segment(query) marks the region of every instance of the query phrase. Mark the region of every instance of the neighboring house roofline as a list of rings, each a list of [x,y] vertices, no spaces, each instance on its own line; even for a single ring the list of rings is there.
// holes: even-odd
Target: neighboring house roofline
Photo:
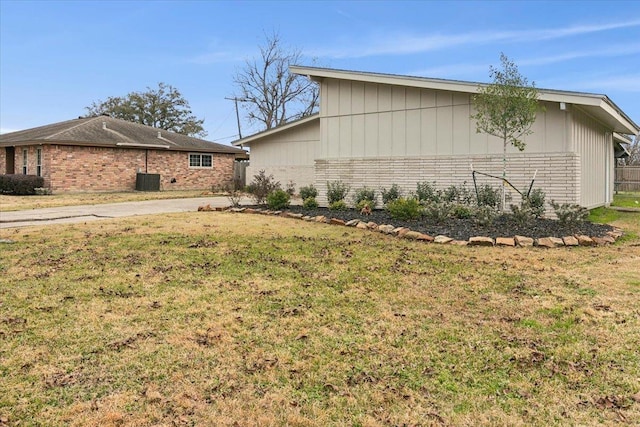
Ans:
[[[121,148],[160,149],[171,151],[228,154],[232,154],[239,159],[249,158],[247,152],[236,147],[224,145],[185,135],[179,134],[169,131],[106,116],[96,116],[65,121],[0,135],[0,147],[13,146],[40,145],[64,145]]]
[[[480,86],[487,86],[487,83],[472,82],[379,73],[291,65],[289,70],[295,74],[304,75],[313,80],[318,82],[325,78],[358,81],[363,82],[401,86],[475,94]],[[539,100],[544,101],[580,105],[597,118],[610,127],[616,132],[636,135],[640,134],[640,127],[635,123],[614,103],[606,95],[589,93],[544,89],[539,89]]]
[[[615,132],[613,134],[614,141],[621,143],[627,144],[631,144],[632,142],[632,140],[630,136],[628,135],[622,134]]]
[[[316,113],[309,116],[298,119],[273,128],[265,130],[241,139],[232,142],[232,145],[237,146],[247,145],[261,139],[281,132],[319,119],[319,113]]]

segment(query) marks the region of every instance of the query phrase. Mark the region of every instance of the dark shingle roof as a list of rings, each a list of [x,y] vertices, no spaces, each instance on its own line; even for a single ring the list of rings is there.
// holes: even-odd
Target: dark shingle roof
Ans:
[[[204,140],[106,116],[99,116],[95,117],[81,118],[0,135],[0,146],[37,144],[62,144],[119,147],[154,148],[165,148],[169,150],[209,152],[214,153],[231,153],[242,156],[247,154],[243,150],[230,146],[215,143]]]

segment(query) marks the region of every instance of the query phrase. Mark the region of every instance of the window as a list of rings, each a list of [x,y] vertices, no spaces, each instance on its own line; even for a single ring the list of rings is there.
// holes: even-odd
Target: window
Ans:
[[[23,149],[23,159],[22,172],[25,176],[28,172],[28,151],[25,147],[25,149]]]
[[[36,151],[37,162],[36,165],[36,175],[40,177],[41,175],[42,177],[42,149],[40,148],[39,147]]]
[[[212,168],[212,154],[189,154],[189,166],[192,168]]]

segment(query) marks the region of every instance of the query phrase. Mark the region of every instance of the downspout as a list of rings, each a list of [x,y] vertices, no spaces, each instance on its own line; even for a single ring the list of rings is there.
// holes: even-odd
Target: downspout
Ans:
[[[145,149],[145,174],[148,173],[148,149]]]

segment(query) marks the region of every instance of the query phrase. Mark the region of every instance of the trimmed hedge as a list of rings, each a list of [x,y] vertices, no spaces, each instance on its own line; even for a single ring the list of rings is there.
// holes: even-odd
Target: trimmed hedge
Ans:
[[[32,195],[36,194],[36,188],[40,188],[44,186],[44,178],[33,175],[11,174],[0,175],[0,194],[23,195]]]

